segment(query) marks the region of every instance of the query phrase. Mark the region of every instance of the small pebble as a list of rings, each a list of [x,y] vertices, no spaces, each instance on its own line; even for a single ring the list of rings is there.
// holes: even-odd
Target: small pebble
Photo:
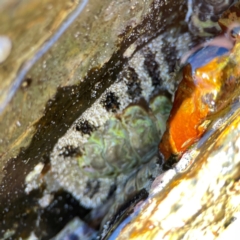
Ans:
[[[1,35],[0,36],[0,64],[6,60],[9,55],[11,51],[12,45],[12,43],[9,37]]]

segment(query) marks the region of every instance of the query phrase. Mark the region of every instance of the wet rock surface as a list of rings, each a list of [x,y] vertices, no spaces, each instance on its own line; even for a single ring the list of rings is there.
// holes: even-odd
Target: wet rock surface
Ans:
[[[0,176],[1,183],[0,187],[1,237],[7,239],[27,238],[31,236],[40,239],[48,239],[60,231],[64,225],[76,216],[89,222],[92,227],[99,229],[98,215],[88,218],[90,209],[84,208],[70,193],[63,191],[51,173],[51,155],[58,141],[73,127],[75,131],[90,135],[98,128],[89,121],[75,121],[114,83],[124,79],[130,103],[136,103],[136,99],[144,97],[148,103],[150,96],[160,91],[173,93],[177,85],[173,80],[172,73],[181,55],[195,44],[195,37],[190,34],[184,21],[187,11],[186,1],[100,1],[64,2],[16,1],[4,2],[0,7],[1,14],[0,22],[6,22],[0,28],[0,33],[9,37],[13,43],[10,54],[0,66],[1,87],[0,108],[0,142],[1,169]],[[237,145],[238,131],[227,138],[236,139],[236,143],[229,152],[225,133],[234,127],[238,130],[237,110],[237,102],[231,115],[226,115],[225,130],[221,128],[199,148],[200,153],[190,170],[175,176],[170,184],[161,192],[161,176],[155,180],[150,191],[150,197],[140,211],[135,208],[140,214],[131,219],[132,223],[120,231],[119,238],[126,236],[139,238],[163,236],[179,238],[185,234],[184,226],[188,224],[201,227],[202,219],[207,210],[213,215],[220,207],[231,203],[229,191],[237,192],[238,175],[235,171],[222,174],[216,171],[211,180],[217,184],[211,186],[213,190],[209,192],[207,182],[200,191],[203,201],[209,200],[209,207],[198,207],[202,211],[198,219],[191,218],[192,211],[184,220],[180,214],[176,225],[167,225],[175,213],[175,209],[180,209],[185,214],[185,201],[189,200],[203,180],[204,173],[209,175],[210,167],[215,166],[216,156],[230,153],[226,158],[231,168],[238,165]],[[100,102],[112,114],[116,114],[121,107],[120,98],[109,91]],[[227,227],[235,217],[235,201],[231,210],[223,214],[220,210],[210,222],[214,222],[216,218],[220,219],[218,229],[223,225]],[[132,177],[134,184],[140,183],[143,176],[150,177],[151,181],[139,184],[149,189],[152,179],[151,171],[156,164],[155,160],[154,164],[135,171],[139,173],[139,181]],[[68,158],[79,154],[78,149],[69,145],[62,150],[63,156]],[[165,226],[153,225],[159,221],[159,214],[166,218]],[[139,81],[139,76],[151,83],[150,90]],[[147,197],[148,193],[142,192],[134,203]],[[105,233],[108,237],[118,228],[115,224],[110,231]],[[167,211],[165,215],[155,210],[162,207]],[[221,161],[218,169],[225,169],[226,162]],[[176,198],[165,201],[171,194],[170,190]],[[216,209],[211,204],[213,199],[217,199]],[[131,185],[124,190],[131,195]],[[180,205],[175,205],[179,195],[182,191],[179,199]],[[220,196],[224,196],[224,201],[220,201]],[[240,73],[236,69],[235,76]],[[212,224],[215,233],[216,226]],[[225,186],[221,191],[220,186]],[[231,196],[237,196],[234,192]],[[178,229],[178,233],[172,229]],[[210,192],[209,196],[204,194]],[[207,233],[203,231],[202,236]]]

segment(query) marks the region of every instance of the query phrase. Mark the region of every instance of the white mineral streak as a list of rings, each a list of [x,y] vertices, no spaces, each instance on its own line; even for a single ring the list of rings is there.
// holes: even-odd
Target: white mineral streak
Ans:
[[[189,152],[188,150],[186,153],[185,152],[181,158],[182,159],[178,162],[174,168],[175,169],[177,173],[181,173],[185,171],[190,167],[193,160],[194,159],[195,159],[198,154],[199,156],[199,149],[198,151],[196,147],[192,148]]]
[[[2,35],[0,35],[0,64],[4,62],[10,54],[12,47],[12,43],[9,37]]]
[[[126,58],[130,58],[136,49],[137,47],[136,43],[134,43],[130,45],[124,53],[123,56]]]
[[[42,181],[40,177],[40,175],[43,169],[44,165],[45,164],[41,163],[42,162],[38,163],[30,173],[26,176],[25,180],[26,188],[25,186],[25,191],[28,195],[32,190],[39,188],[39,187],[42,183]]]
[[[34,167],[34,169],[26,176],[25,181],[25,193],[29,194],[30,192],[39,188],[43,185],[45,185],[45,189],[43,195],[43,197],[39,199],[38,204],[39,202],[40,207],[44,208],[48,206],[51,202],[53,199],[53,195],[50,193],[55,192],[60,189],[60,187],[58,183],[54,180],[51,174],[49,174],[45,176],[43,176],[42,171],[44,167],[44,164],[41,162]]]
[[[26,239],[30,240],[34,240],[38,239],[35,233],[33,232],[31,232],[29,237]]]
[[[188,11],[186,15],[185,20],[187,23],[189,21],[191,16],[193,12],[193,5],[192,0],[188,0],[187,3],[188,1]]]
[[[49,194],[45,194],[43,197],[38,200],[39,205],[43,208],[48,207],[46,206],[50,206],[49,205],[52,201],[54,197],[53,195]]]
[[[175,169],[174,168],[169,170],[168,171],[164,172],[160,175],[153,181],[151,190],[150,191],[150,195],[152,196],[157,193],[163,190],[168,183],[175,177],[177,173]]]
[[[150,191],[151,196],[163,190],[176,175],[180,173],[183,173],[188,170],[189,166],[190,167],[193,160],[195,158],[199,155],[199,151],[196,146],[189,151],[183,154],[183,155],[180,160],[177,164],[175,164],[173,168],[165,172],[164,172],[157,177],[156,178],[152,184],[152,187]]]

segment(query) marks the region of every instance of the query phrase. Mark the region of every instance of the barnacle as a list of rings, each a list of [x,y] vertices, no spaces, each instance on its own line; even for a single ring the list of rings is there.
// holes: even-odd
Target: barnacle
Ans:
[[[11,52],[12,44],[11,40],[6,36],[0,35],[0,64],[6,60],[10,53]]]

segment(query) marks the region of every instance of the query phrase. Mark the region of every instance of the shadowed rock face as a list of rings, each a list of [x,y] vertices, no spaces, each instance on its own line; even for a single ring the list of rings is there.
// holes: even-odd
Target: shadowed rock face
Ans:
[[[71,138],[67,137],[72,128],[79,136],[90,135],[97,129],[102,127],[107,117],[120,115],[129,104],[140,104],[147,110],[150,99],[159,92],[173,93],[176,87],[176,83],[172,76],[176,62],[194,43],[196,39],[188,32],[184,20],[186,13],[186,1],[114,1],[97,1],[67,2],[17,1],[5,2],[0,7],[0,22],[4,22],[0,27],[0,33],[9,37],[12,42],[12,48],[9,56],[0,66],[1,89],[0,100],[0,141],[1,171],[0,176],[1,184],[0,189],[1,237],[26,238],[31,234],[43,239],[48,239],[59,231],[74,215],[84,219],[90,210],[84,208],[69,193],[61,190],[57,177],[53,174],[52,159],[56,159],[53,149],[57,149],[59,141],[71,142]],[[65,144],[59,151],[69,161],[82,154],[77,145]],[[105,109],[101,117],[93,119],[86,117],[90,106],[100,106]],[[86,182],[92,192],[99,188],[99,180]],[[118,186],[126,176],[116,180],[116,185],[109,189],[110,196]],[[124,195],[130,194],[131,185],[130,183]],[[125,90],[114,86],[124,83]],[[140,180],[132,182],[144,187],[150,183],[140,185]],[[146,172],[153,168],[146,166]],[[145,168],[135,171],[143,172]],[[97,221],[91,220],[93,226]],[[62,169],[66,169],[63,161]],[[151,178],[151,174],[143,173]],[[105,182],[113,181],[106,178]],[[139,100],[144,98],[144,104]]]

